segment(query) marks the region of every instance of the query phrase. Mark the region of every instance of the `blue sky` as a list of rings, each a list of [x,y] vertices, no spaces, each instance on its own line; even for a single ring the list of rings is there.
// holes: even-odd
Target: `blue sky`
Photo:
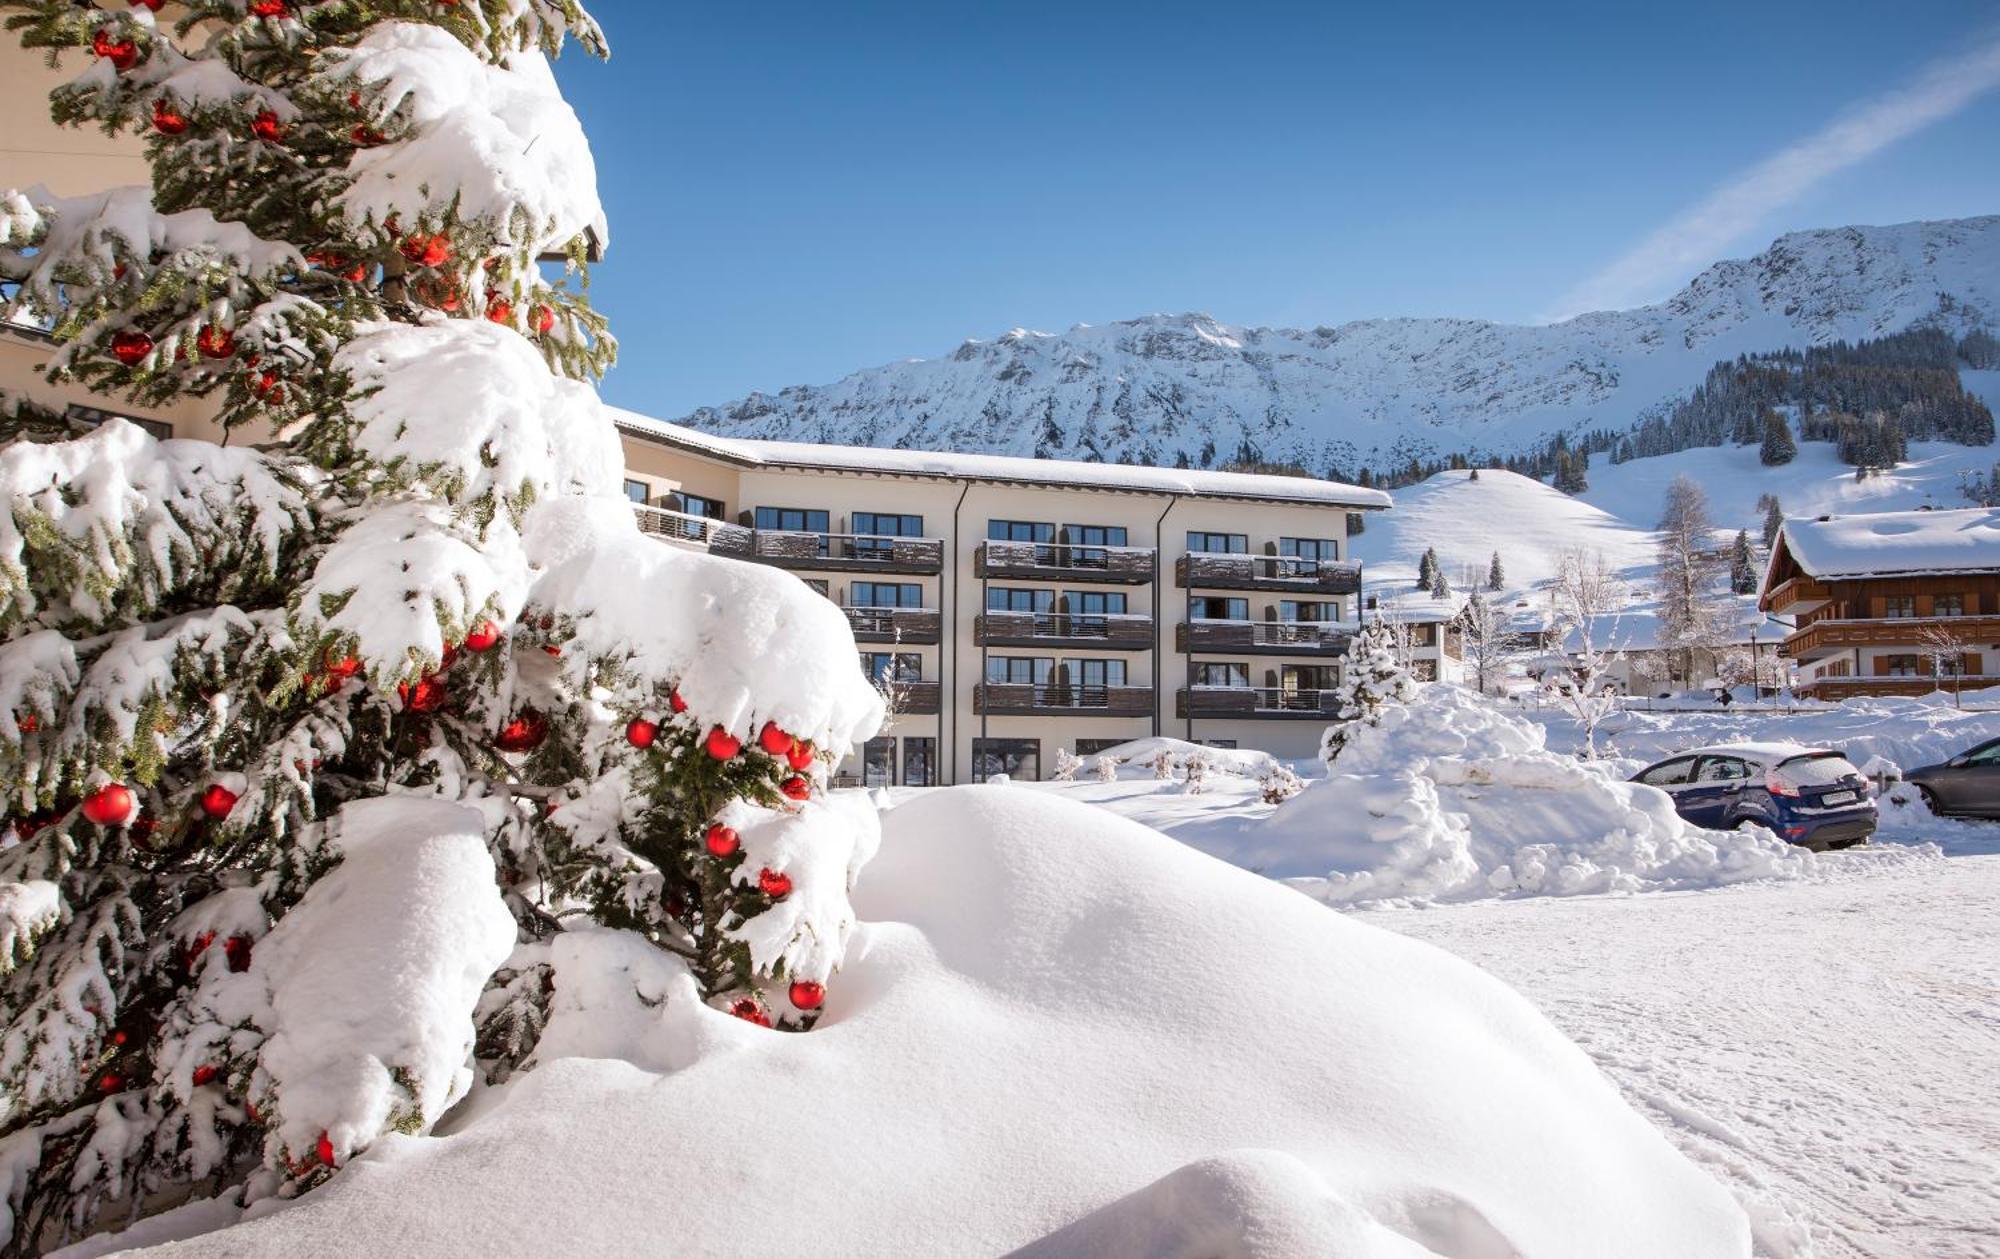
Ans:
[[[615,243],[592,288],[623,346],[603,392],[615,403],[667,417],[755,390],[826,381],[884,361],[946,353],[965,337],[1195,309],[1232,322],[1305,326],[1388,315],[1453,315],[1533,322],[1586,305],[1661,298],[1679,284],[1687,251],[1742,257],[1790,228],[2000,213],[2000,73],[2000,3],[1681,3],[1669,6],[1350,6],[1333,4],[695,4],[669,0],[599,0],[591,6],[613,42],[610,64],[566,54],[557,70],[592,139]]]

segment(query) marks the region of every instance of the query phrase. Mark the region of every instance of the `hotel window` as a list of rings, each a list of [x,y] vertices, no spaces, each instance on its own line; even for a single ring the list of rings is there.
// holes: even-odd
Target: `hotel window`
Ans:
[[[996,612],[1045,613],[1053,610],[1055,595],[1053,590],[1026,588],[989,587],[987,593],[987,610]]]
[[[1080,738],[1075,741],[1075,754],[1080,757],[1096,755],[1130,741],[1129,737],[1111,737],[1107,738]]]
[[[1066,525],[1064,530],[1071,547],[1065,561],[1069,566],[1103,568],[1109,565],[1108,547],[1122,547],[1127,545],[1127,530],[1124,526]]]
[[[1048,542],[1054,539],[1054,527],[1051,523],[1002,520],[989,520],[988,540],[1019,542]]]
[[[1121,615],[1127,613],[1127,595],[1123,592],[1079,591],[1069,591],[1064,593],[1069,602],[1072,612],[1079,615]]]
[[[994,656],[987,660],[987,681],[994,684],[1043,686],[1049,682],[1054,668],[1054,658]]]
[[[894,539],[898,537],[920,537],[924,528],[921,515],[871,512],[854,512],[851,523],[853,533],[859,535],[852,539],[852,551],[862,558],[889,558],[895,547]]]
[[[1247,535],[1204,531],[1188,531],[1187,536],[1187,550],[1191,552],[1209,553],[1248,554]]]
[[[1915,595],[1902,595],[1900,596],[1889,596],[1885,598],[1884,616],[1890,618],[1912,618],[1916,616]]]
[[[1319,623],[1337,621],[1336,604],[1324,601],[1307,601],[1283,600],[1278,603],[1278,620],[1285,622]]]
[[[1126,662],[1121,659],[1085,658],[1068,660],[1072,684],[1081,690],[1102,692],[1108,688],[1123,687],[1127,684]]]
[[[803,582],[821,596],[831,598],[829,583],[826,579],[800,578]]]
[[[1963,653],[1938,659],[1937,664],[1937,675],[1943,677],[1962,677],[1967,675],[1966,659]]]
[[[627,478],[623,482],[624,493],[628,500],[634,503],[643,505],[649,503],[649,486],[645,481]]]
[[[891,737],[879,737],[867,740],[862,747],[862,785],[868,787],[883,787],[895,785],[896,740]]]
[[[936,739],[929,737],[911,737],[903,739],[903,785],[915,787],[928,787],[936,784]]]
[[[1916,654],[1899,654],[1882,657],[1883,673],[1888,676],[1918,676],[1920,672],[1920,660]]]
[[[65,409],[65,419],[97,426],[114,419],[122,419],[137,426],[157,440],[167,440],[173,437],[172,425],[162,421],[108,411],[80,404],[70,404]]]
[[[1940,617],[1957,617],[1966,615],[1965,608],[1965,596],[1961,594],[1940,594],[1933,598],[1933,615]]]
[[[686,514],[712,520],[724,519],[724,505],[720,500],[682,491],[675,491],[666,497],[669,506]]]
[[[1003,773],[1010,778],[1031,781],[1039,780],[1039,740],[1015,738],[974,738],[972,748],[972,774],[974,782],[983,782]]]
[[[1280,556],[1293,557],[1305,560],[1332,562],[1338,560],[1338,543],[1333,539],[1281,537],[1277,543]]]
[[[1230,688],[1244,688],[1249,686],[1249,670],[1246,663],[1233,663],[1203,662],[1193,665],[1193,685],[1199,687]]]
[[[755,528],[762,530],[823,533],[829,530],[829,514],[826,510],[758,507],[755,513]]]
[[[903,583],[856,581],[850,585],[850,606],[860,608],[923,608],[923,589],[920,583]]]
[[[1190,596],[1188,617],[1193,620],[1216,620],[1243,621],[1249,619],[1249,606],[1247,598],[1218,596]]]
[[[879,686],[885,683],[914,683],[922,680],[922,658],[918,653],[862,652],[859,657],[863,674],[872,683]]]

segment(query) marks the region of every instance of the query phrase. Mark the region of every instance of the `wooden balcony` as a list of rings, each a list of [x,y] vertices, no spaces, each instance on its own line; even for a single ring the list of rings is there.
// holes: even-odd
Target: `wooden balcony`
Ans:
[[[1336,692],[1329,690],[1288,690],[1284,688],[1224,687],[1193,687],[1178,691],[1176,717],[1182,718],[1286,719],[1331,722],[1337,710]]]
[[[1154,580],[1155,552],[1152,548],[999,541],[988,541],[980,545],[975,557],[975,575],[980,578],[999,578],[1123,585],[1146,585]]]
[[[1337,657],[1345,655],[1356,627],[1340,623],[1196,619],[1176,626],[1176,650],[1183,654],[1199,652],[1231,652],[1286,656]]]
[[[1177,559],[1175,567],[1176,586],[1186,589],[1210,589],[1276,592],[1315,596],[1354,594],[1360,591],[1362,569],[1359,562],[1212,552],[1191,552]]]
[[[975,642],[984,646],[1043,646],[1130,651],[1149,650],[1153,647],[1154,619],[1148,614],[1093,614],[990,611],[975,618]]]
[[[943,565],[943,542],[938,539],[866,534],[758,530],[657,507],[635,504],[642,532],[698,547],[711,553],[791,569],[824,572],[879,573],[906,575],[938,575]]]
[[[941,614],[939,610],[901,607],[867,607],[843,606],[856,642],[862,644],[936,645],[941,641]]]
[[[1760,601],[1760,607],[1767,612],[1779,615],[1796,615],[1811,611],[1823,605],[1833,597],[1826,584],[1816,579],[1802,575],[1787,580],[1772,588]]]
[[[1905,647],[1920,652],[1927,639],[1940,632],[1949,633],[1958,644],[1970,650],[1984,650],[2000,643],[2000,615],[1855,619],[1822,619],[1798,630],[1783,641],[1780,653],[1802,662],[1856,647]]]
[[[2000,676],[1992,675],[1935,676],[1926,673],[1917,675],[1826,677],[1800,682],[1793,691],[1800,698],[1837,702],[1847,698],[1892,696],[1915,697],[1940,692],[1952,694],[2000,685]]]
[[[935,680],[890,683],[888,688],[889,702],[897,713],[911,715],[938,715],[941,710],[941,683]]]
[[[982,683],[974,689],[974,713],[990,715],[1146,718],[1153,714],[1153,691],[1148,687],[1123,686],[1111,687],[1056,683],[1036,684]]]

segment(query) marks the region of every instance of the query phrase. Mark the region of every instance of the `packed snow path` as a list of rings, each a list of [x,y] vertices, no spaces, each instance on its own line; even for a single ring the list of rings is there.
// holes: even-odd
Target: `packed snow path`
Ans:
[[[1490,902],[1426,910],[1367,912],[1363,920],[1430,941],[1484,967],[1528,996],[1691,1156],[1735,1189],[1753,1215],[1761,1254],[1786,1259],[1991,1259],[2000,1249],[2000,964],[2000,850],[1838,881],[1751,885],[1696,893]]]

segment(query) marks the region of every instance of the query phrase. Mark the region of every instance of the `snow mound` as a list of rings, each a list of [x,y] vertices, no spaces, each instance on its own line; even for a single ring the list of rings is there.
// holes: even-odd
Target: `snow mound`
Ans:
[[[1414,704],[1386,709],[1378,726],[1358,731],[1331,766],[1330,778],[1315,781],[1262,823],[1241,831],[1231,859],[1274,876],[1327,903],[1456,900],[1519,895],[1557,895],[1712,887],[1754,879],[1804,877],[1814,871],[1817,858],[1765,831],[1718,833],[1683,822],[1664,791],[1623,781],[1608,767],[1548,752],[1545,728],[1507,713],[1463,688],[1429,687]]]
[[[536,1254],[770,1254],[988,1256],[1031,1245],[1035,1255],[1304,1255],[1386,1259],[1426,1254],[1642,1259],[1747,1259],[1749,1224],[1726,1191],[1682,1156],[1525,1000],[1480,970],[1429,946],[1382,931],[1090,807],[1019,787],[925,792],[884,815],[884,844],[855,895],[864,924],[820,1027],[802,1036],[756,1029],[676,992],[667,958],[586,968],[604,1000],[571,1004],[563,965],[545,1041],[592,1055],[554,1058],[485,1095],[445,1140],[390,1136],[309,1197],[220,1233],[165,1247],[167,1255]]]
[[[1150,778],[1154,776],[1152,765],[1161,752],[1167,753],[1175,774],[1184,773],[1188,755],[1199,754],[1213,772],[1251,778],[1255,778],[1275,768],[1278,762],[1271,754],[1255,749],[1216,748],[1166,736],[1154,736],[1120,744],[1085,758],[1079,776],[1090,776],[1104,760],[1112,761],[1119,777]]]

